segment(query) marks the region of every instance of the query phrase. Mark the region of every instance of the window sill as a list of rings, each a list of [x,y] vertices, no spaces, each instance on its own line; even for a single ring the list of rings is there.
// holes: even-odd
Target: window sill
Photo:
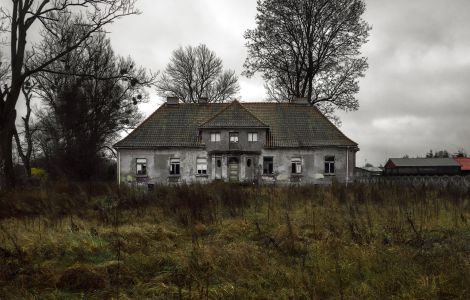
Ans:
[[[198,174],[194,176],[197,176],[195,177],[202,178],[206,178],[210,176],[207,174]]]
[[[303,173],[293,173],[292,172],[291,177],[303,177],[304,176]]]
[[[136,178],[144,178],[149,176],[146,174],[136,174]]]
[[[322,174],[326,177],[333,177],[337,175],[333,173],[334,174]]]
[[[262,174],[262,176],[267,177],[274,177],[277,175],[273,174]]]
[[[171,174],[167,177],[172,178],[178,178],[182,176],[179,174]]]

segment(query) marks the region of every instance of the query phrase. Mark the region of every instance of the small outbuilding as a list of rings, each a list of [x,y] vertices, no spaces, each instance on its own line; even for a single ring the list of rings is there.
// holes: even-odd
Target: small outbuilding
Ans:
[[[459,158],[454,158],[460,166],[460,171],[462,175],[470,175],[470,158],[462,157],[457,157]]]
[[[461,166],[454,158],[390,158],[387,162],[384,169],[384,174],[390,176],[414,175],[418,176],[425,175],[459,175],[461,172]]]

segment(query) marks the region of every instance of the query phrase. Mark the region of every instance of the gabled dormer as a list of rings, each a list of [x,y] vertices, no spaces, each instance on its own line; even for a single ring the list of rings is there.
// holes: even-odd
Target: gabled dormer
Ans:
[[[239,102],[235,100],[222,110],[211,118],[204,122],[199,126],[202,136],[202,141],[208,151],[260,151],[265,144],[266,134],[270,127],[254,115]]]

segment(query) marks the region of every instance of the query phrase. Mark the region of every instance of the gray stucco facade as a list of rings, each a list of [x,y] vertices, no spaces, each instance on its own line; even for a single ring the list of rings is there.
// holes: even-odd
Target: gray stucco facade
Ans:
[[[327,184],[335,180],[339,182],[352,182],[356,160],[357,144],[348,139],[332,124],[316,111],[311,111],[311,106],[277,106],[260,104],[245,106],[237,102],[219,107],[213,106],[202,107],[197,104],[186,107],[178,104],[161,108],[138,128],[127,138],[115,146],[118,154],[118,183],[135,184],[204,183],[217,180],[240,182]],[[305,111],[315,115],[309,119],[310,115],[301,116],[298,120],[294,117]],[[288,113],[294,109],[296,114],[289,118]],[[187,122],[182,125],[176,122]],[[193,143],[185,142],[192,139]],[[194,109],[199,111],[193,114]]]

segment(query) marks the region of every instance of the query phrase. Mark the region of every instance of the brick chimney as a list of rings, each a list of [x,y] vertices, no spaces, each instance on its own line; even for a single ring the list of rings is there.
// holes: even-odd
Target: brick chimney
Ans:
[[[167,99],[166,103],[169,105],[178,105],[179,103],[179,98],[177,97],[172,97],[174,96],[170,97],[171,96],[167,97]]]
[[[199,97],[198,102],[200,104],[207,104],[208,102],[208,97]]]
[[[294,97],[293,101],[291,102],[294,104],[301,104],[308,105],[309,103],[306,97]]]

